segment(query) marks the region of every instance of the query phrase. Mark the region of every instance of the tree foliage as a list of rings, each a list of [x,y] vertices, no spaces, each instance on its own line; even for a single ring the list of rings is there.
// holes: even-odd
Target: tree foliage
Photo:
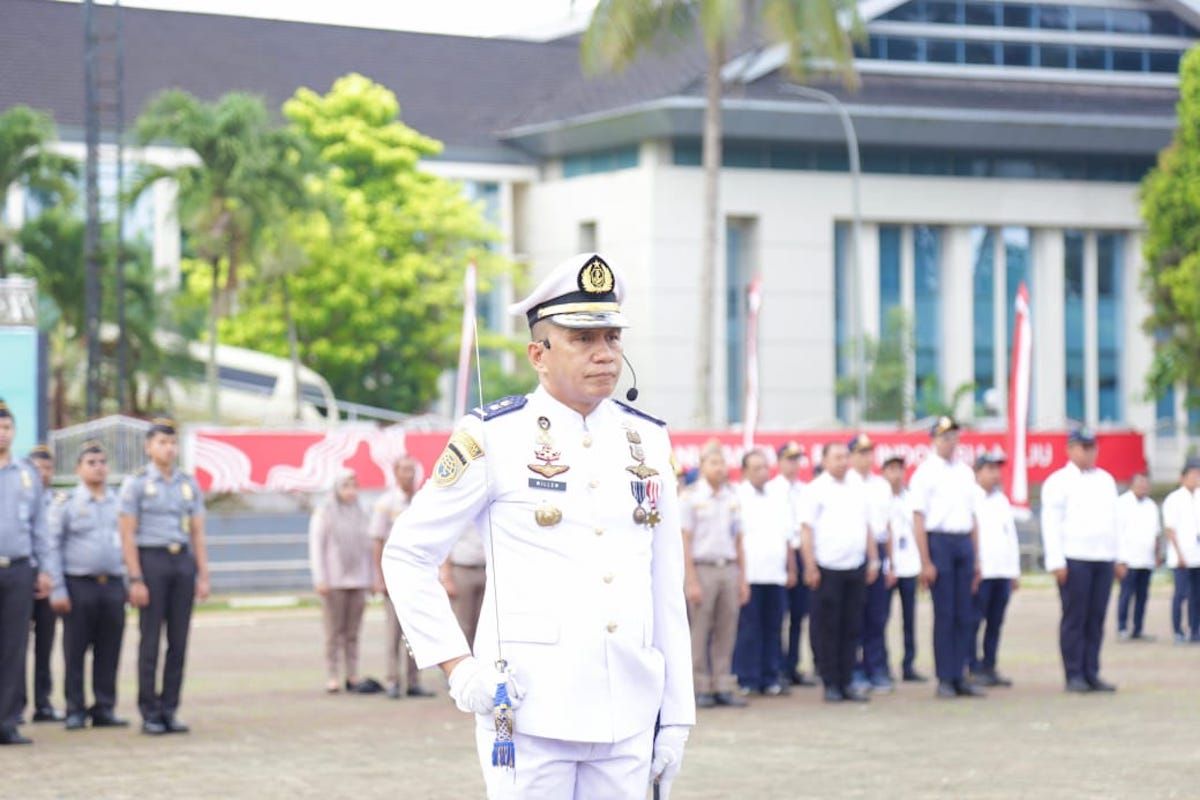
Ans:
[[[1156,167],[1145,177],[1141,189],[1142,215],[1146,225],[1143,253],[1146,266],[1142,283],[1152,308],[1144,324],[1146,331],[1157,339],[1156,354],[1147,378],[1148,393],[1155,397],[1178,383],[1193,387],[1200,386],[1200,47],[1195,47],[1183,57],[1180,67],[1180,98],[1177,106],[1178,126],[1172,143],[1160,153]],[[1200,402],[1194,391],[1189,402]]]
[[[74,194],[72,180],[78,173],[77,164],[70,159],[53,152],[50,146],[56,138],[54,121],[49,115],[25,106],[15,106],[0,114],[0,205],[4,201],[11,186],[18,183],[43,195],[50,203],[69,202]],[[7,275],[6,258],[8,248],[15,240],[20,231],[8,229],[0,220],[0,278]]]
[[[406,411],[424,411],[436,397],[438,378],[453,362],[461,318],[462,281],[467,261],[475,259],[484,282],[505,268],[486,246],[497,237],[476,206],[466,200],[458,185],[418,169],[419,160],[438,154],[442,145],[400,122],[398,101],[391,91],[358,74],[340,78],[326,95],[302,88],[283,107],[292,135],[310,149],[320,167],[307,180],[310,209],[293,213],[281,235],[297,249],[284,268],[300,360],[326,377],[338,398]],[[223,341],[288,356],[288,318],[279,276],[247,283],[238,313],[220,323]],[[265,277],[263,264],[253,267],[258,277]]]

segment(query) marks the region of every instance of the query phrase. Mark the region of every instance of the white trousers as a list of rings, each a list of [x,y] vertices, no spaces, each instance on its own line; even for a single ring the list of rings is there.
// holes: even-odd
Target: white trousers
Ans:
[[[495,735],[489,720],[477,717],[476,742],[489,800],[644,800],[648,794],[654,727],[624,740],[612,744],[575,742],[515,734],[515,769],[496,768],[492,764],[492,751]]]

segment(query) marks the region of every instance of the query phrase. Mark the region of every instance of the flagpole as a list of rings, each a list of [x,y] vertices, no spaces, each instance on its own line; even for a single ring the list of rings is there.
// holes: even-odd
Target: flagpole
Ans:
[[[756,274],[749,285],[747,299],[748,307],[746,337],[745,410],[743,425],[743,450],[748,451],[753,448],[759,412],[759,374],[757,350],[758,326],[758,319],[761,306],[761,292],[762,282],[761,275]]]
[[[464,301],[455,396],[454,419],[458,419],[465,415],[470,375],[470,361],[475,338],[475,330],[477,283],[477,270],[474,262],[469,262],[464,277]]]
[[[1029,298],[1026,285],[1023,281],[1019,286],[1015,300],[1015,308],[1008,409],[1006,487],[1010,501],[1018,509],[1028,509],[1028,478],[1027,447],[1032,346],[1032,332],[1030,319]]]

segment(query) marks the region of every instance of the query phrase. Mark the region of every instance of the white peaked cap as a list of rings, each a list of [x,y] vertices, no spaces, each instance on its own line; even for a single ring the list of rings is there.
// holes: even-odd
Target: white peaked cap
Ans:
[[[601,256],[592,251],[571,256],[558,264],[525,299],[510,306],[510,313],[525,315],[530,326],[544,319],[566,328],[629,328],[628,319],[621,313],[620,305],[625,295],[625,283],[620,273],[610,267]]]

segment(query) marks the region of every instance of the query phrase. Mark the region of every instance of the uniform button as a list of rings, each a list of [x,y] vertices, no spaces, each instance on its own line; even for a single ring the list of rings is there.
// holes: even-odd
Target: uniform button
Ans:
[[[611,622],[606,626],[608,633],[615,633],[618,627],[617,623]]]
[[[611,572],[603,577],[603,581],[607,584],[611,584],[614,580],[614,576]]]
[[[589,483],[590,488],[594,489],[598,487],[599,483],[598,479],[592,479]]]
[[[590,447],[592,444],[592,438],[589,434],[585,434],[582,440],[583,447]]]
[[[596,528],[594,531],[595,535],[599,536],[603,535],[605,529],[601,528]]]

